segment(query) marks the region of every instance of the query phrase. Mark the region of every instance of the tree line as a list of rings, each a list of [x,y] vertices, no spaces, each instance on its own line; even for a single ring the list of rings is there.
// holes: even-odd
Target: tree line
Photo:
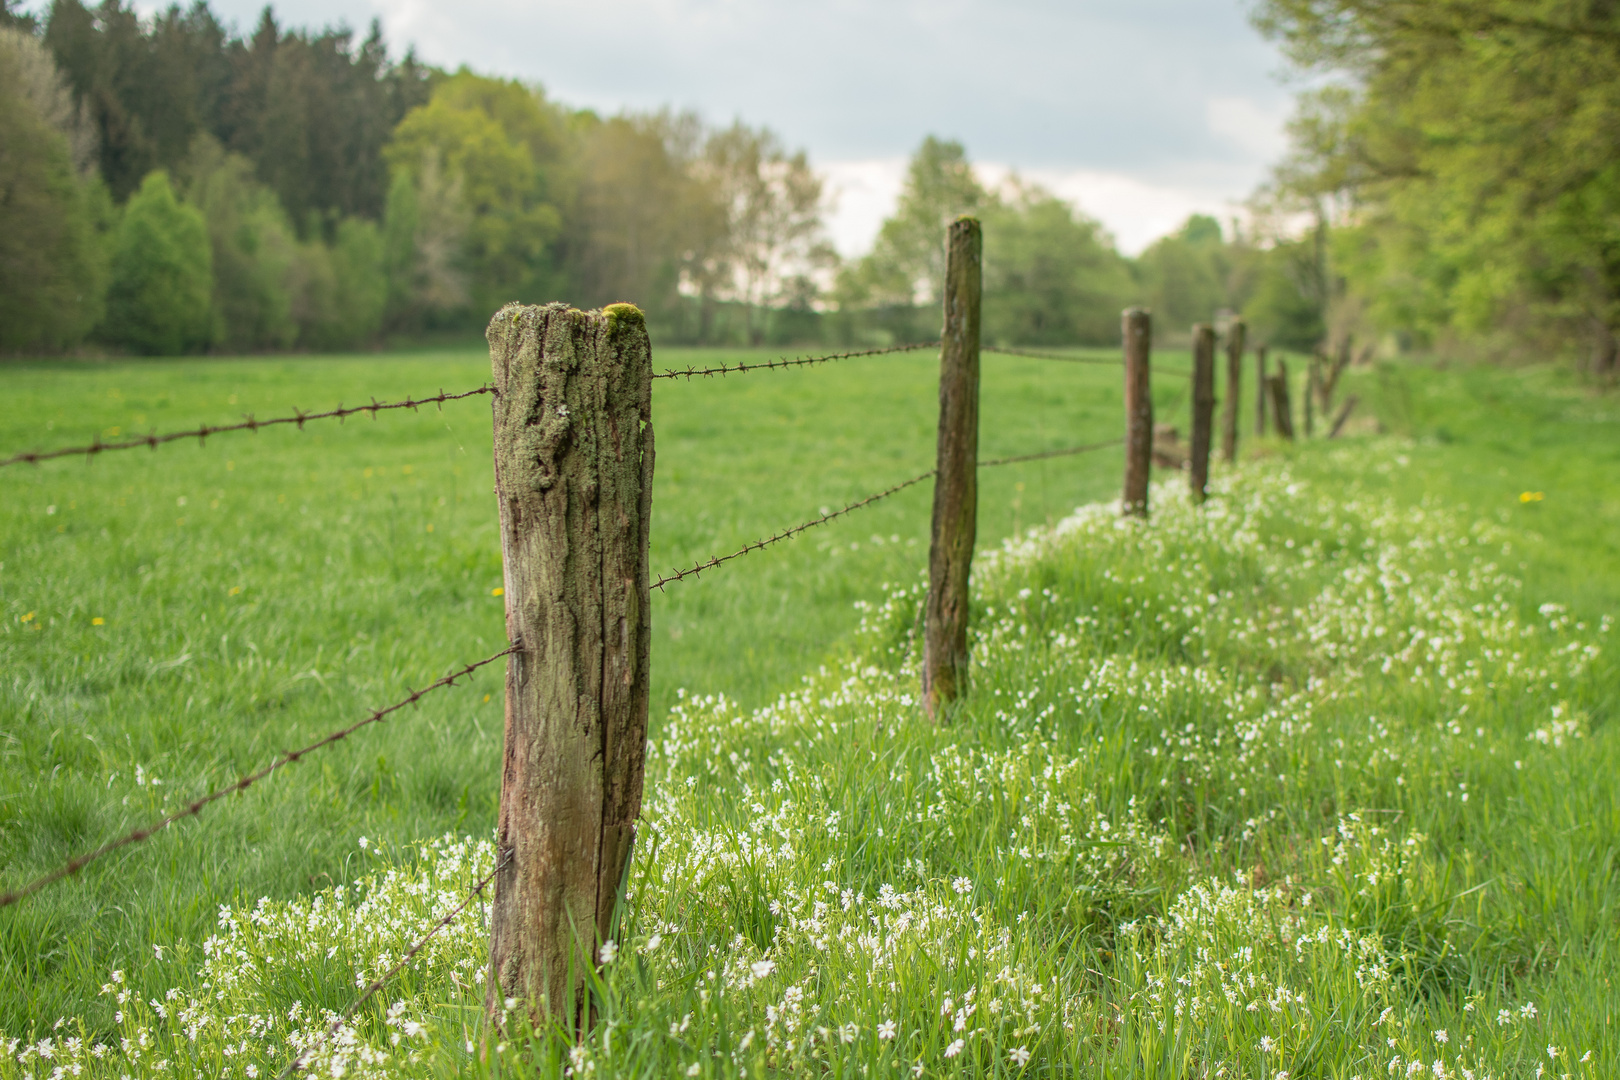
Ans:
[[[807,158],[764,127],[706,125],[697,116],[666,111],[605,116],[564,105],[534,86],[392,56],[375,22],[363,39],[344,29],[284,30],[267,7],[251,34],[236,35],[202,2],[141,18],[125,0],[56,0],[38,21],[0,1],[0,352],[69,350],[88,342],[139,353],[355,348],[400,335],[473,330],[504,301],[562,299],[587,307],[627,299],[640,303],[661,340],[698,343],[883,342],[935,334],[944,224],[965,212],[986,220],[986,335],[1004,343],[1063,344],[1117,341],[1119,308],[1149,302],[1167,327],[1184,327],[1222,310],[1248,312],[1277,343],[1306,348],[1322,336],[1325,290],[1313,276],[1312,243],[1261,243],[1199,216],[1134,259],[1123,257],[1102,227],[1050,192],[1015,178],[996,191],[979,182],[960,144],[928,137],[912,158],[902,199],[867,257],[841,261],[825,236],[826,191]]]
[[[1574,354],[1596,372],[1614,374],[1620,349],[1620,7],[1608,0],[1266,0],[1257,7],[1257,25],[1281,43],[1289,59],[1321,85],[1303,96],[1291,126],[1292,148],[1258,203],[1282,216],[1303,215],[1313,221],[1326,284],[1329,333],[1382,341],[1388,349],[1454,350],[1505,357]]]

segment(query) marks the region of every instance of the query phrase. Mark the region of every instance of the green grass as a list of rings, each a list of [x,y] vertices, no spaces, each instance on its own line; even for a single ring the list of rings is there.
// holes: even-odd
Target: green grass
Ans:
[[[1620,907],[1611,615],[1620,592],[1615,546],[1620,409],[1551,371],[1435,371],[1409,367],[1351,377],[1391,437],[1258,449],[1201,510],[1164,488],[1145,528],[1097,508],[977,563],[974,690],[942,727],[917,716],[913,635],[928,497],[914,491],[658,600],[654,734],[646,812],[619,953],[597,990],[605,1025],[571,1058],[520,1038],[495,1059],[618,1075],[1353,1076],[1432,1075],[1611,1075],[1616,1055],[1613,924]],[[253,456],[226,442],[0,476],[5,488],[3,857],[10,882],[306,735],[501,643],[483,422],[447,413],[257,440]],[[79,1015],[89,1036],[153,1040],[131,1061],[62,1050],[24,1065],[218,1075],[278,1064],[313,1008],[338,1008],[489,865],[488,843],[408,844],[447,831],[487,836],[499,728],[493,675],[360,738],[0,918],[6,1032]],[[704,556],[927,467],[933,406],[930,364],[891,361],[660,389],[654,568]],[[401,361],[250,362],[14,372],[23,442],[59,409],[107,408],[96,424],[126,424],[165,394],[187,420],[226,418],[218,397],[257,385],[254,410],[460,385],[450,358]],[[323,1051],[318,1073],[370,1074],[355,1048],[370,1043],[418,1074],[473,1069],[483,932],[473,912],[352,1027],[357,1044]],[[1114,435],[1121,411],[1113,372],[986,356],[983,457]],[[980,545],[1116,493],[1118,451],[984,475]],[[1160,415],[1185,407],[1167,385]]]
[[[259,432],[0,471],[0,882],[15,885],[176,805],[503,645],[497,524],[491,489],[488,402],[477,397],[430,410]],[[26,1031],[78,1010],[117,964],[139,972],[158,944],[205,935],[219,904],[245,897],[295,895],[350,875],[356,836],[401,840],[493,827],[501,726],[499,665],[267,783],[0,916],[0,1031]],[[932,467],[938,360],[905,354],[781,372],[655,384],[659,452],[652,562],[655,573],[719,554]],[[927,484],[655,597],[654,725],[685,687],[755,705],[790,687],[856,625],[855,602],[878,595],[884,582],[912,582],[925,564],[930,491]],[[41,448],[313,409],[475,387],[488,379],[487,354],[414,352],[402,355],[13,365],[1,371],[8,406],[0,420],[0,448]],[[1117,376],[1104,368],[986,356],[981,455],[1009,455],[1111,438],[1121,427]],[[1121,452],[1108,449],[1083,457],[986,470],[981,482],[980,538],[987,543],[1117,491]],[[670,349],[654,360],[681,368],[716,356]],[[1168,379],[1161,407],[1172,408],[1182,388]],[[775,354],[728,353],[728,362]]]

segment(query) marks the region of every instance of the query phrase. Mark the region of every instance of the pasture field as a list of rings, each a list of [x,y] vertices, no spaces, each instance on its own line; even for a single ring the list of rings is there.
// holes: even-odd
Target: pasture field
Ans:
[[[10,887],[288,750],[504,645],[487,400],[473,397],[443,407],[210,439],[0,471],[0,884]],[[116,965],[134,974],[156,961],[153,945],[208,936],[218,905],[246,897],[295,895],[351,875],[357,836],[393,842],[493,827],[501,730],[501,666],[493,665],[461,688],[437,692],[410,713],[295,770],[0,916],[0,1032],[27,1032],[79,1011]],[[938,358],[907,353],[782,372],[656,383],[655,573],[719,554],[932,467]],[[756,705],[793,686],[857,624],[853,606],[925,567],[930,491],[927,484],[668,590],[655,600],[654,726],[685,687]],[[488,351],[365,356],[12,365],[1,370],[0,449],[41,448],[269,416],[477,387],[489,379]],[[1118,376],[1107,368],[985,356],[983,456],[1039,451],[1115,437],[1122,423]],[[981,534],[987,543],[1116,491],[1122,454],[1109,449],[1082,457],[986,470],[981,481]],[[775,358],[776,353],[657,351],[655,361],[675,367]],[[1161,407],[1174,410],[1185,389],[1163,379]]]
[[[1202,509],[1167,481],[1148,525],[1121,524],[1105,504],[1117,492],[1118,451],[984,473],[980,546],[1021,534],[976,567],[975,686],[951,721],[936,728],[917,717],[912,636],[926,540],[927,485],[657,599],[653,750],[628,910],[599,988],[603,1026],[566,1057],[519,1039],[478,1060],[482,932],[474,910],[315,1058],[319,1076],[486,1071],[533,1058],[542,1073],[663,1076],[1046,1075],[1293,1077],[1613,1075],[1619,838],[1612,614],[1620,604],[1620,409],[1548,370],[1451,372],[1406,367],[1354,376],[1389,435],[1251,451]],[[483,408],[425,413],[2,473],[0,860],[10,884],[264,758],[502,644]],[[0,916],[0,1030],[35,1039],[0,1058],[0,1076],[77,1065],[93,1074],[266,1075],[490,865],[500,680],[491,673]],[[654,568],[710,554],[928,467],[934,406],[929,359],[885,358],[810,372],[658,386]],[[481,359],[421,356],[9,369],[6,446],[148,423],[165,426],[479,382]],[[1114,436],[1121,412],[1115,372],[986,355],[983,457]],[[1161,414],[1185,408],[1180,386],[1163,379]]]

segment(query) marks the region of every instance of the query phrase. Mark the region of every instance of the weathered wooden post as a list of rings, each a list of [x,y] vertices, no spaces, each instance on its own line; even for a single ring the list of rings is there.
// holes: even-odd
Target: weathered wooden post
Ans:
[[[1255,434],[1257,438],[1264,436],[1266,427],[1267,399],[1269,392],[1267,369],[1267,358],[1268,346],[1259,344],[1256,349],[1256,370],[1257,374],[1256,395]]]
[[[1277,435],[1290,441],[1294,440],[1290,397],[1289,378],[1285,360],[1279,356],[1277,363],[1277,374],[1270,376],[1267,381],[1270,390],[1273,422]]]
[[[1240,403],[1242,360],[1245,347],[1246,327],[1242,319],[1233,319],[1228,328],[1226,341],[1227,363],[1226,393],[1222,415],[1222,459],[1228,463],[1235,463],[1237,458],[1238,426]]]
[[[1215,358],[1215,332],[1210,324],[1196,324],[1193,329],[1192,414],[1189,457],[1189,483],[1194,503],[1202,503],[1207,494],[1215,396],[1214,374]]]
[[[1124,361],[1126,432],[1124,486],[1122,504],[1123,514],[1143,517],[1148,514],[1148,493],[1153,451],[1153,409],[1150,384],[1151,344],[1151,314],[1144,308],[1128,308],[1122,314]]]
[[[523,647],[508,662],[502,783],[496,837],[499,860],[490,923],[492,960],[485,1008],[496,1019],[506,998],[517,998],[536,1024],[548,1019],[582,1029],[590,1020],[584,988],[611,923],[632,845],[642,795],[649,685],[650,604],[647,565],[654,450],[650,410],[651,347],[641,311],[625,303],[586,313],[564,305],[508,305],[497,312],[488,329],[494,384],[494,461],[504,566],[504,590],[508,637]]]
[[[939,393],[940,408],[929,564],[929,587],[925,607],[922,697],[927,714],[938,721],[944,708],[966,689],[969,657],[967,634],[971,562],[976,535],[982,235],[978,220],[961,216],[948,229]]]

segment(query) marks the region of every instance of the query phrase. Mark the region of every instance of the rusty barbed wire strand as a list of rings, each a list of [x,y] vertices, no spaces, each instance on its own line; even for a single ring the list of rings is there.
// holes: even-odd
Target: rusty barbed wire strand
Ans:
[[[691,367],[682,370],[670,369],[651,375],[653,379],[693,378],[703,376],[725,375],[760,370],[770,370],[824,363],[837,360],[915,351],[940,346],[938,340],[859,351],[855,351],[814,357],[786,358],[754,364],[722,365],[718,367],[702,369]]]
[[[64,878],[75,874],[91,863],[113,852],[147,839],[174,823],[199,814],[208,805],[228,795],[242,791],[281,768],[296,762],[309,753],[340,741],[361,728],[380,721],[398,710],[415,703],[433,690],[452,685],[457,680],[496,660],[519,651],[521,646],[514,644],[489,657],[471,664],[419,690],[413,691],[404,699],[385,708],[373,711],[369,716],[299,749],[286,753],[255,772],[244,776],[233,784],[213,791],[151,825],[137,829],[116,840],[76,857],[55,870],[18,889],[0,895],[0,909],[13,904]]]
[[[936,470],[930,470],[875,494],[847,505],[839,510],[827,513],[763,539],[755,541],[729,555],[716,557],[658,579],[650,588],[661,590],[668,584],[679,581],[688,576],[698,576],[703,572],[759,549],[766,547],[883,499],[933,476]]]
[[[1123,360],[1106,359],[1098,357],[1078,357],[996,346],[981,346],[981,352],[1049,360],[1060,362],[1103,366],[1123,369]],[[1178,369],[1154,367],[1150,367],[1150,373],[1190,378],[1191,372]]]
[[[441,408],[444,402],[497,392],[493,386],[487,385],[461,393],[449,394],[441,390],[437,395],[388,403],[378,402],[374,397],[370,405],[348,408],[342,406],[325,412],[307,413],[295,409],[293,416],[259,420],[249,413],[242,423],[217,426],[204,425],[196,429],[159,435],[154,432],[146,436],[117,442],[103,443],[98,435],[89,446],[69,447],[46,451],[21,452],[0,461],[0,467],[24,463],[34,464],[51,459],[81,455],[92,458],[101,452],[145,447],[154,449],[163,444],[183,439],[196,438],[201,442],[211,435],[246,430],[255,432],[262,428],[295,423],[301,430],[305,422],[335,418],[341,421],[349,416],[370,412],[374,419],[378,412],[405,408],[416,409],[423,405],[434,404]]]
[[[498,859],[494,868],[480,880],[456,908],[434,923],[423,937],[413,944],[393,967],[370,983],[359,997],[324,1031],[320,1033],[290,1061],[278,1079],[285,1080],[308,1065],[310,1056],[328,1039],[336,1035],[341,1028],[378,989],[407,966],[415,956],[431,939],[448,926],[478,897],[500,871],[510,862],[511,854],[510,849]]]
[[[930,470],[875,494],[849,504],[839,510],[827,513],[773,535],[750,543],[732,554],[714,557],[690,567],[659,578],[649,588],[662,591],[664,587],[690,576],[698,576],[703,572],[742,556],[789,538],[808,529],[825,523],[869,505],[934,476],[937,470]],[[978,467],[985,468],[1056,457],[1070,456],[1123,444],[1124,438],[1080,446],[979,462]]]
[[[1075,455],[1121,445],[1126,441],[1123,437],[1110,440],[1069,448],[1008,457],[979,462],[978,467],[983,468],[1000,466],[1024,462]]]

